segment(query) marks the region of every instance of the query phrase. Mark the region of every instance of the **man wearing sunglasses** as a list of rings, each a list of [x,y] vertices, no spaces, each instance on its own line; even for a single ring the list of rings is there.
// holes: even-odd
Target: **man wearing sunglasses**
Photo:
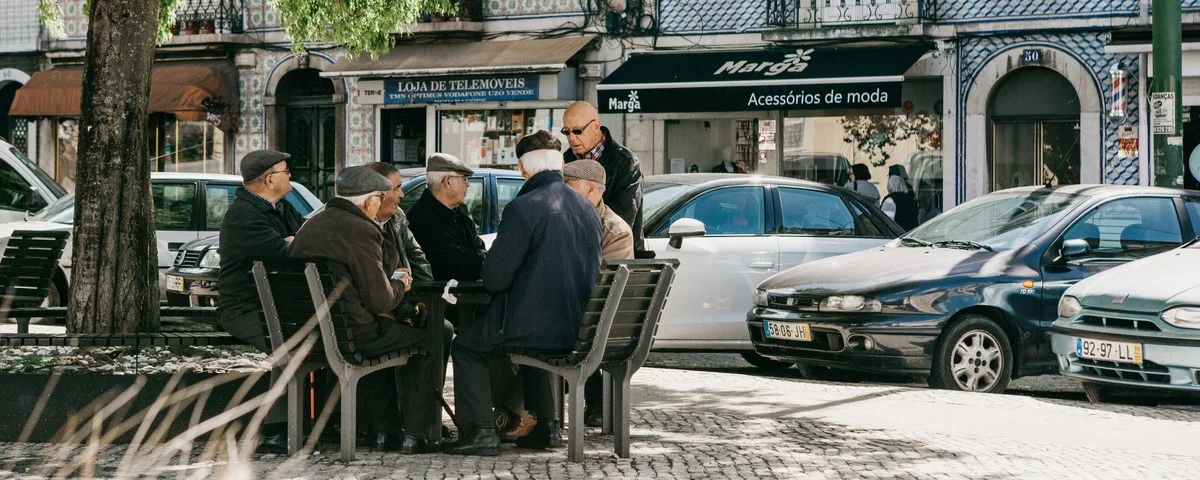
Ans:
[[[435,279],[439,281],[457,280],[461,282],[479,280],[486,251],[475,224],[463,204],[470,186],[469,178],[475,172],[452,154],[435,153],[427,161],[426,189],[408,213],[409,228],[425,254]]]
[[[639,257],[646,256],[643,238],[642,186],[643,179],[639,161],[634,154],[615,140],[609,130],[601,125],[596,107],[589,103],[581,101],[568,105],[563,118],[564,128],[560,131],[567,139],[570,148],[563,154],[567,164],[578,159],[588,159],[598,161],[604,168],[607,179],[603,196],[604,203],[631,226],[634,238],[634,249]]]

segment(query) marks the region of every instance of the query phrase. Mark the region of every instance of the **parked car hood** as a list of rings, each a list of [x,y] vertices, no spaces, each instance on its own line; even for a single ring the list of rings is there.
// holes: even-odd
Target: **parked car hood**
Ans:
[[[1200,270],[1200,249],[1182,248],[1160,254],[1113,268],[1083,280],[1068,290],[1065,294],[1077,297],[1083,305],[1097,308],[1147,312],[1155,312],[1163,309],[1166,305],[1183,303],[1200,304],[1200,282],[1191,279],[1186,275],[1179,275],[1180,272],[1194,272]]]
[[[220,235],[218,234],[193,240],[185,244],[181,248],[181,250],[203,250],[209,247],[218,247]]]
[[[910,285],[935,281],[943,284],[1000,275],[1007,271],[1012,255],[1009,251],[994,252],[946,248],[881,247],[828,258],[793,267],[769,278],[759,288],[774,289],[792,288],[810,294],[835,294],[839,293],[864,294],[896,290]]]

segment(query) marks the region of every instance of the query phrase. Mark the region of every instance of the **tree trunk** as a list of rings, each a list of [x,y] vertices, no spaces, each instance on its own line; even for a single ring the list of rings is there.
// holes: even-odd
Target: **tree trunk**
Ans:
[[[161,0],[91,0],[84,73],[78,153],[72,275],[67,331],[85,333],[149,332],[157,330],[159,297],[156,247],[146,134],[151,77]]]

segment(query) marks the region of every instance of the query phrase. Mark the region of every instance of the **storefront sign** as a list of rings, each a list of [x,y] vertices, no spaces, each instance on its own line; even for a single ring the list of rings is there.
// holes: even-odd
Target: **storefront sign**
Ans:
[[[862,83],[792,86],[787,85],[703,88],[657,89],[620,89],[598,90],[600,113],[660,113],[683,112],[810,110],[900,108],[902,82]]]
[[[539,77],[535,75],[501,75],[497,76],[462,77],[440,77],[401,79],[389,79],[384,81],[383,98],[385,104],[436,103],[450,103],[534,100],[539,99]]]
[[[1176,98],[1175,92],[1156,92],[1151,94],[1150,107],[1151,105],[1151,124],[1153,129],[1153,133],[1157,135],[1176,135],[1176,128],[1175,124],[1176,112],[1175,108]]]
[[[1119,153],[1122,158],[1136,158],[1139,153],[1139,140],[1137,132],[1135,128],[1130,125],[1121,127],[1120,135],[1118,139],[1118,147]]]

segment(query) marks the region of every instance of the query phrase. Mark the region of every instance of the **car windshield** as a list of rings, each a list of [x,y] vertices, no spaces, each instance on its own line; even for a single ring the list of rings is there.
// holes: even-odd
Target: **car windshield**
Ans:
[[[68,225],[73,223],[74,199],[74,194],[72,193],[58,199],[43,209],[37,214],[30,218],[33,220],[59,223]]]
[[[658,182],[647,182],[643,187],[643,218],[647,219],[651,218],[669,203],[673,199],[692,189],[692,185],[685,185],[672,183]]]
[[[1067,210],[1087,197],[1081,195],[1047,192],[1026,192],[993,193],[966,203],[925,223],[902,237],[901,245],[967,246],[995,250],[1004,250],[1026,245],[1061,218]]]

